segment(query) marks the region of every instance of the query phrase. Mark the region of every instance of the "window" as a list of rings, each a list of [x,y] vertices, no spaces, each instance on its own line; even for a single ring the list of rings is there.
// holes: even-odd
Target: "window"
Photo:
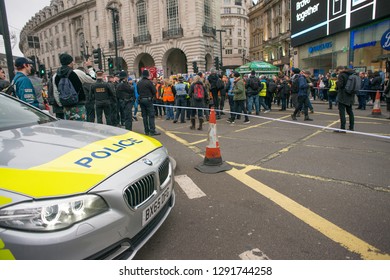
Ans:
[[[235,5],[238,6],[242,6],[242,0],[235,0]]]
[[[138,34],[141,35],[147,35],[148,33],[147,23],[146,2],[142,0],[140,1],[138,1],[136,5],[137,11],[137,16]]]
[[[96,36],[98,39],[99,35],[99,26],[96,26]]]
[[[67,46],[67,40],[66,36],[63,36],[63,46]]]
[[[60,48],[60,40],[58,37],[56,40],[56,44],[57,48]]]
[[[224,14],[230,14],[231,12],[231,8],[224,8]]]
[[[59,31],[58,26],[57,24],[55,27],[55,32],[57,35]]]
[[[230,5],[231,4],[231,0],[224,0],[224,5]]]
[[[54,66],[56,62],[55,61],[55,57],[56,56],[52,55],[52,60],[53,66]]]
[[[242,34],[242,29],[240,28],[238,28],[238,36],[241,36]]]
[[[168,0],[167,3],[167,10],[168,26],[168,30],[172,29],[176,29],[180,27],[179,17],[178,6],[178,0]]]
[[[204,10],[205,24],[207,27],[211,27],[212,26],[212,22],[211,11],[210,2],[209,0],[205,0],[204,3]]]
[[[65,23],[61,23],[62,32],[63,31],[65,31]]]
[[[232,50],[233,49],[225,49],[225,54],[227,55],[231,55],[233,53]]]
[[[242,39],[238,39],[238,46],[240,46],[241,48],[242,44]]]
[[[94,14],[94,19],[95,21],[98,20],[97,12],[95,9]]]
[[[52,35],[52,30],[53,29],[49,28],[49,32],[50,38]]]

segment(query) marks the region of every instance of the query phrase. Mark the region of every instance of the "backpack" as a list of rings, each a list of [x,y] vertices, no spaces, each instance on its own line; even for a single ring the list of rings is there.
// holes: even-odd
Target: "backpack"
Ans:
[[[298,75],[292,80],[291,91],[293,94],[297,94],[299,90],[299,77]]]
[[[349,74],[345,88],[345,92],[348,94],[353,94],[360,90],[361,84],[361,80],[359,76],[354,73],[350,75]]]
[[[251,77],[249,80],[249,85],[253,90],[258,91],[259,91],[259,82],[256,77]]]
[[[198,83],[196,83],[194,87],[194,93],[193,95],[195,100],[200,100],[204,99],[204,88],[202,84]]]
[[[272,82],[269,83],[268,88],[268,92],[271,93],[275,93],[277,88],[277,87],[276,83],[272,81]]]
[[[69,76],[72,72],[71,70],[67,75],[66,77],[62,77],[60,80],[58,85],[59,97],[62,106],[67,107],[71,107],[77,105],[78,101],[78,96],[79,96],[69,78]]]

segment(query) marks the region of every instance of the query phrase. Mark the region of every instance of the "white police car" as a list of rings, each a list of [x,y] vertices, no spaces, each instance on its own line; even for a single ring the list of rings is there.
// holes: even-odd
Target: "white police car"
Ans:
[[[162,144],[153,138],[118,128],[93,123],[58,120],[45,113],[7,95],[0,94],[0,259],[131,259],[140,248],[153,235],[166,219],[175,203],[173,167],[167,151]]]

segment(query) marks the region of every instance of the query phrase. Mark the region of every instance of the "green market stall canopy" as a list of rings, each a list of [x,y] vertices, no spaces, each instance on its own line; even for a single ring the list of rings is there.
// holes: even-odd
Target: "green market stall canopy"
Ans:
[[[240,74],[244,74],[249,73],[253,70],[255,70],[257,74],[278,74],[280,70],[279,69],[279,68],[271,64],[267,63],[263,61],[251,61],[235,69],[235,71],[239,72]]]

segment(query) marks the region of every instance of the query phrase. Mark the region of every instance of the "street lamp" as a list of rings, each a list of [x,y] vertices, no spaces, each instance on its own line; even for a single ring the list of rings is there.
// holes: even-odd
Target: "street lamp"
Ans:
[[[226,30],[218,29],[215,30],[218,32],[219,32],[220,38],[220,65],[222,70],[223,65],[223,61],[222,52],[223,48],[222,47],[222,32],[226,32]]]
[[[118,9],[115,7],[108,7],[107,9],[111,11],[112,15],[112,21],[114,40],[115,59],[115,67],[117,71],[118,69],[118,51],[117,32],[117,24],[119,21]]]

